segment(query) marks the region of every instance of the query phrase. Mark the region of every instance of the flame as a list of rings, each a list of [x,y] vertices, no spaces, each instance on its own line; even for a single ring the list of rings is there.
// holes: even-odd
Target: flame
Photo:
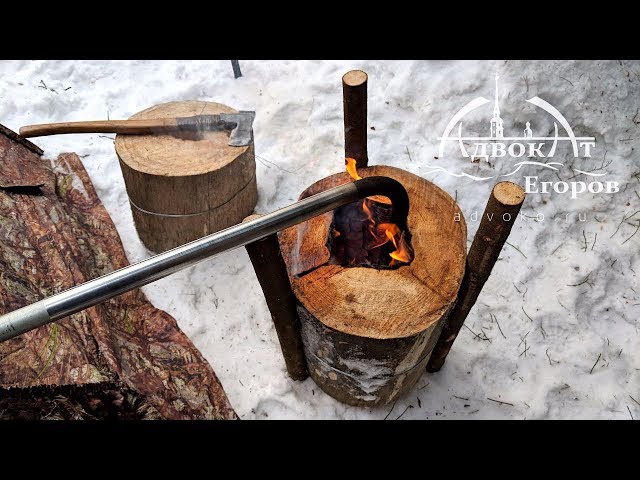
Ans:
[[[369,230],[375,240],[374,245],[370,246],[371,249],[379,247],[390,241],[393,243],[395,250],[389,254],[392,259],[390,263],[391,267],[397,261],[405,263],[409,263],[411,259],[410,251],[403,238],[402,233],[397,225],[390,223],[384,223],[377,225],[372,213],[365,200],[362,204],[363,210],[367,216],[369,224]],[[355,180],[359,180],[363,177],[358,176],[356,165],[356,160],[352,158],[346,158],[346,169],[350,176]],[[367,197],[369,200],[391,205],[390,198],[383,196],[378,195],[371,197]],[[400,241],[395,241],[397,236]]]
[[[346,164],[346,169],[350,176],[355,180],[360,180],[363,178],[357,173],[356,160],[352,158],[345,158]],[[391,205],[391,202],[389,198],[381,195],[375,195],[377,196],[367,197],[380,203]],[[371,217],[370,212],[369,215]]]
[[[400,262],[409,263],[411,259],[411,255],[408,247],[402,236],[402,233],[396,224],[384,223],[377,226],[379,229],[384,231],[386,236],[393,244],[396,250],[390,253],[391,258]],[[396,237],[398,237],[398,241],[396,241]]]
[[[394,234],[390,228],[384,228],[384,231],[387,238],[393,243],[395,248],[398,249]],[[394,228],[396,226],[392,224],[391,224]]]
[[[385,244],[389,240],[385,240],[384,237],[379,234],[376,227],[376,223],[373,217],[373,214],[368,206],[366,201],[363,201],[362,206],[363,210],[367,216],[367,219],[369,223],[369,231],[372,236],[375,240],[374,244],[369,246],[370,249],[376,248],[381,246]]]
[[[346,158],[346,169],[349,174],[354,180],[359,180],[363,178],[359,176],[357,172],[356,164],[356,160],[352,158]]]

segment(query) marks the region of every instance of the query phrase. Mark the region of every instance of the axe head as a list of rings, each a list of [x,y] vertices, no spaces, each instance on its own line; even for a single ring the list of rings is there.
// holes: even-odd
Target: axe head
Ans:
[[[232,146],[245,146],[250,144],[253,140],[252,127],[255,116],[255,111],[240,111],[237,113],[226,113],[220,114],[221,120],[226,124],[235,124],[231,131],[228,144]]]
[[[245,146],[251,144],[253,139],[252,130],[253,121],[255,117],[255,111],[240,111],[236,113],[223,113],[211,115],[198,115],[190,117],[181,117],[176,119],[178,129],[184,131],[226,130],[231,132],[228,145],[235,146]]]

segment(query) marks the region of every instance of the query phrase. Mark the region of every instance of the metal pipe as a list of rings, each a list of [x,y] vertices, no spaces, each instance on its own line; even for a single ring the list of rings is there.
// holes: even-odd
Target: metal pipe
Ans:
[[[405,229],[409,205],[408,194],[400,183],[388,177],[374,176],[336,187],[305,199],[266,215],[231,227],[110,273],[4,315],[0,317],[0,342],[4,341],[36,328],[78,312],[126,292],[155,281],[225,251],[243,246],[346,204],[374,195],[385,195],[393,202],[393,220],[401,229]]]

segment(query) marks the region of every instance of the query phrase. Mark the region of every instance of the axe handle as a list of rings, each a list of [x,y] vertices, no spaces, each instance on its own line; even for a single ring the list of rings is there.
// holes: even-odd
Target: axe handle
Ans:
[[[179,129],[177,119],[175,118],[164,118],[160,119],[138,120],[113,120],[69,122],[30,125],[19,128],[21,137],[30,137],[45,136],[59,134],[84,133],[105,133],[128,134],[154,134],[170,132]]]

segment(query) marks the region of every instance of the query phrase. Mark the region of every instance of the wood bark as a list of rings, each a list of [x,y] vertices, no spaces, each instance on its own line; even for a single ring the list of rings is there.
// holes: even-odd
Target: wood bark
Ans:
[[[394,270],[328,265],[330,253],[326,245],[333,212],[325,214],[280,232],[280,244],[298,306],[305,352],[310,375],[324,391],[345,403],[362,406],[381,405],[393,401],[413,386],[423,371],[446,317],[453,305],[463,276],[466,250],[466,227],[464,220],[455,221],[456,215],[462,216],[458,207],[449,195],[427,180],[397,168],[381,166],[359,169],[360,176],[385,175],[400,181],[407,189],[410,199],[408,226],[411,232],[415,258],[411,264]],[[303,192],[302,198],[351,181],[347,173],[341,173],[320,180]]]
[[[237,418],[213,370],[168,314],[153,307],[140,290],[134,290],[77,314],[29,332],[0,344],[0,418],[107,418],[224,419]],[[0,133],[0,315],[127,265],[127,261],[120,239],[108,213],[100,202],[79,158],[74,154],[61,154],[56,161],[44,160],[23,145]]]
[[[467,257],[465,273],[456,304],[444,327],[443,331],[427,366],[427,371],[436,372],[441,369],[450,350],[471,309],[475,303],[495,264],[520,210],[525,198],[525,192],[520,186],[510,182],[500,182],[494,186],[487,204],[478,229]]]
[[[252,213],[257,201],[257,191],[254,146],[234,147],[228,145],[229,131],[204,131],[198,133],[197,138],[180,134],[152,135],[116,135],[115,146],[131,204],[131,208],[138,235],[147,248],[155,252],[161,252],[239,223],[248,215]],[[203,114],[232,113],[237,111],[218,103],[195,101],[172,102],[155,106],[133,115],[130,119],[140,119],[189,116]]]
[[[346,73],[342,78],[343,90],[344,123],[345,141],[345,158],[354,158],[358,169],[368,166],[367,139],[367,84],[368,78],[365,72],[358,70],[354,70]]]
[[[259,241],[246,245],[246,249],[265,297],[278,337],[288,374],[293,380],[305,380],[308,376],[300,331],[300,323],[296,309],[296,301],[293,295],[285,264],[283,260],[278,241],[277,235],[273,234]]]

